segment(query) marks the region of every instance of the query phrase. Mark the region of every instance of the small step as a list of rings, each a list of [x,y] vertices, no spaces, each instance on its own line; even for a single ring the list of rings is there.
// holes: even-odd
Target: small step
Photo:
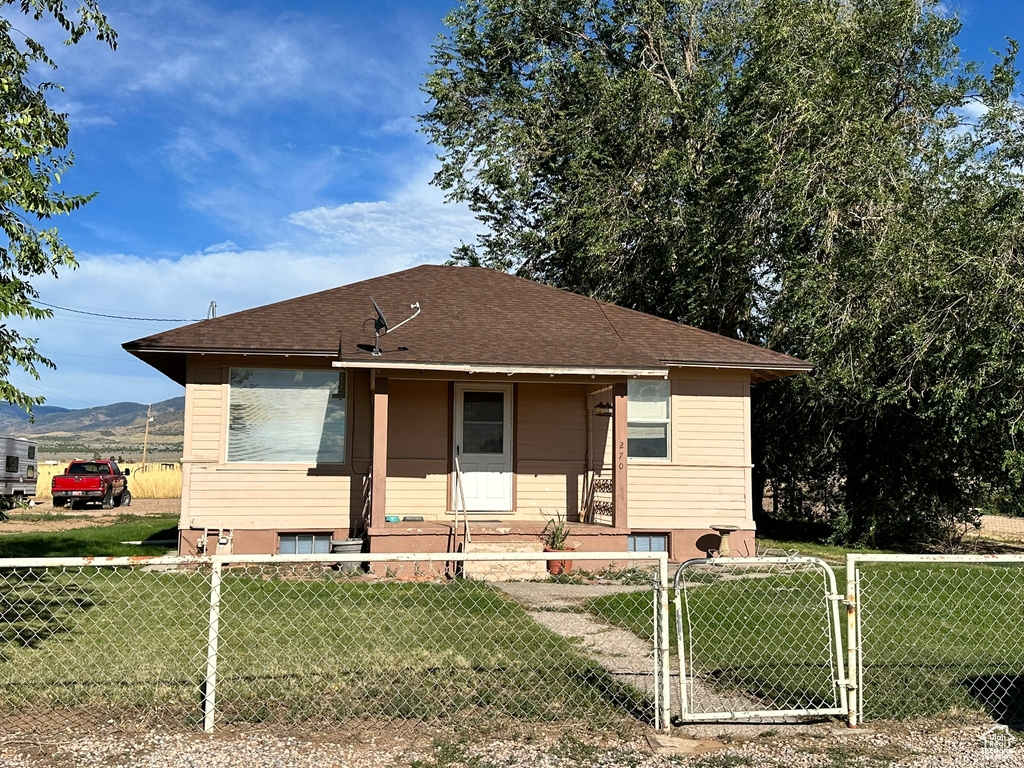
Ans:
[[[496,582],[501,581],[524,581],[542,579],[547,576],[546,559],[539,558],[535,561],[476,561],[464,563],[464,573],[467,578],[484,581]],[[543,545],[539,542],[522,541],[516,542],[480,542],[472,541],[468,549],[468,553],[482,553],[495,554],[528,552],[543,555]]]

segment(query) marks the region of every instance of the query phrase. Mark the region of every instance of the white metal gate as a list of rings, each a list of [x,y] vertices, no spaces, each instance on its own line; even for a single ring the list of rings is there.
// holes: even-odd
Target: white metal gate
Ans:
[[[674,579],[679,683],[679,719],[685,721],[757,720],[847,714],[847,696],[838,605],[845,597],[837,592],[835,574],[822,559],[803,557],[725,558],[689,560],[679,567]]]

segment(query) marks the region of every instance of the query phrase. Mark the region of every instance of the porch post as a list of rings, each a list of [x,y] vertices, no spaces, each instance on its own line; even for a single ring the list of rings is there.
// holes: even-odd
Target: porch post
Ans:
[[[624,530],[628,528],[627,492],[628,442],[628,416],[627,412],[628,392],[627,381],[613,384],[613,474],[613,501],[612,524],[613,528]]]
[[[372,466],[371,503],[369,527],[371,531],[383,527],[385,520],[388,441],[388,379],[376,376],[372,397],[373,401]]]

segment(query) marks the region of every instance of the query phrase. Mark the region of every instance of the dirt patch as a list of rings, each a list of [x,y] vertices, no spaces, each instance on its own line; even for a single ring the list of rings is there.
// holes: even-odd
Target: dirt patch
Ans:
[[[0,535],[18,533],[49,532],[110,525],[121,515],[154,516],[173,514],[180,514],[181,498],[151,499],[142,499],[134,497],[130,506],[106,511],[95,505],[82,509],[53,508],[49,502],[38,503],[26,510],[15,509],[10,511],[10,520],[0,523]]]
[[[981,527],[978,533],[983,537],[1013,542],[1024,542],[1024,518],[1015,518],[991,515],[982,515],[981,520]]]

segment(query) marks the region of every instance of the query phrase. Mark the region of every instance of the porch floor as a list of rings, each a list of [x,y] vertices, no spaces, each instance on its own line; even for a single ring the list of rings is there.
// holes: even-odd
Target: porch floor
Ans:
[[[477,520],[469,519],[470,535],[493,535],[540,536],[545,527],[545,522],[490,519]],[[461,533],[464,523],[461,519],[457,521],[453,520],[415,522],[411,521],[387,522],[379,528],[370,532],[370,535],[417,535],[432,534],[447,535],[456,530]],[[615,534],[623,534],[606,524],[570,522],[570,536],[586,536]]]

